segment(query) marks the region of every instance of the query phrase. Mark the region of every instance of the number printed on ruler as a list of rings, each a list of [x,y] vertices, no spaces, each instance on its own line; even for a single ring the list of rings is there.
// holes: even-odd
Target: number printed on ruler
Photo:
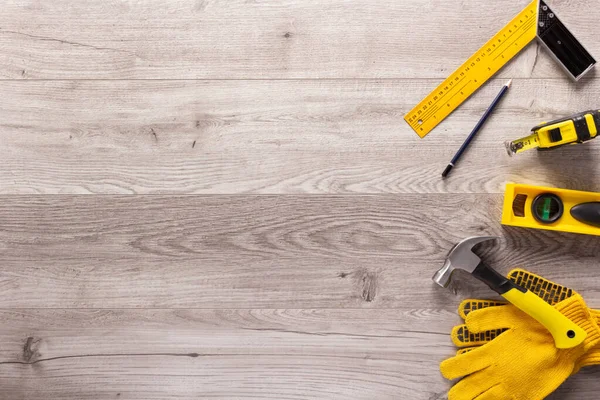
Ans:
[[[403,118],[420,137],[424,137],[478,89],[510,60],[531,42],[535,39],[537,31],[537,0],[534,0],[509,23],[431,93]]]

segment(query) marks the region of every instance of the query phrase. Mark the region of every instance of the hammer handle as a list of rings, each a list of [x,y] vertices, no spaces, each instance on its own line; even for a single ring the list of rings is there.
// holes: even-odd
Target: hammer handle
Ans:
[[[494,291],[501,295],[513,289],[515,289],[525,293],[528,289],[523,288],[510,280],[506,277],[500,274],[495,270],[481,261],[472,274],[473,276],[485,283]]]
[[[576,347],[583,342],[587,335],[586,331],[577,325],[552,306],[536,295],[532,292],[512,282],[507,278],[503,276],[493,269],[481,262],[472,273],[473,276],[487,284],[491,289],[495,291],[515,306],[536,320],[541,324],[550,332],[554,339],[556,348],[563,349]]]

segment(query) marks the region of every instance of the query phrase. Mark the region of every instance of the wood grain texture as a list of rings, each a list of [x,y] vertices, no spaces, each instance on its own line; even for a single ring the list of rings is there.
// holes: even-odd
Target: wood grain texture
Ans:
[[[396,399],[399,393],[418,399],[441,398],[448,385],[439,378],[437,360],[453,351],[446,334],[455,316],[436,310],[421,310],[410,312],[387,310],[375,313],[364,310],[229,310],[209,311],[187,310],[71,310],[37,311],[15,309],[0,312],[0,321],[10,327],[0,334],[0,385],[18,398],[65,398],[162,399],[172,397],[197,398],[334,399],[349,398],[366,399],[371,398]],[[435,333],[429,328],[432,323],[439,327],[445,324],[447,328]]]
[[[392,2],[380,0],[317,1],[289,0],[254,1],[234,0],[149,0],[141,2],[125,0],[95,1],[58,0],[51,2],[10,0],[0,12],[0,75],[9,79],[207,79],[358,78],[443,78],[471,55],[526,6],[527,2],[496,1],[486,5],[484,14],[478,1],[451,2],[440,0],[429,0]],[[600,11],[590,2],[582,0],[568,1],[553,1],[554,10],[594,55],[600,53],[600,49],[593,26],[600,17]],[[503,72],[504,77],[565,77],[550,57],[533,45]]]
[[[500,271],[507,272],[512,267],[523,266],[581,291],[592,305],[600,303],[594,279],[600,238],[541,232],[499,227],[501,197],[494,195],[403,195],[399,196],[159,196],[53,196],[46,198],[4,195],[0,204],[1,281],[0,302],[6,306],[22,308],[261,308],[389,308],[412,310],[431,303],[453,312],[461,298],[471,295],[490,295],[489,289],[468,278],[453,291],[435,288],[430,277],[441,267],[449,249],[463,237],[481,234],[503,235],[505,240],[485,254]]]
[[[13,309],[0,311],[0,320],[5,328],[0,333],[0,380],[4,399],[89,399],[108,398],[131,399],[196,398],[334,399],[351,398],[361,399],[380,398],[443,399],[449,384],[440,379],[437,363],[454,353],[447,333],[457,319],[455,315],[435,309],[423,309],[406,312],[395,310],[301,310],[268,309],[252,310],[30,310]],[[593,398],[597,368],[592,366],[568,381],[551,399],[570,399]]]
[[[478,1],[238,0],[7,0],[0,10],[0,400],[184,399],[443,400],[451,383],[439,376],[439,362],[455,353],[448,333],[459,320],[455,308],[465,297],[493,298],[486,286],[464,275],[445,291],[430,281],[452,245],[466,236],[488,234],[502,236],[503,240],[480,251],[502,273],[521,266],[578,290],[591,306],[600,308],[597,272],[600,238],[502,227],[499,223],[504,185],[507,181],[599,191],[599,141],[543,154],[531,152],[509,160],[502,142],[524,136],[537,123],[599,106],[600,86],[594,72],[577,84],[570,83],[544,50],[532,44],[423,141],[403,122],[403,115],[526,5],[505,0],[483,3]],[[583,0],[553,0],[551,6],[594,56],[600,54],[595,27],[600,8]],[[440,181],[440,173],[508,77],[516,78],[512,89],[449,179]],[[593,400],[600,390],[597,368],[589,368],[567,381],[551,400]]]
[[[346,398],[367,399],[375,397],[385,399],[407,398],[416,399],[442,399],[449,385],[439,378],[437,361],[454,353],[447,334],[457,316],[439,310],[425,309],[411,311],[381,310],[376,313],[366,310],[289,310],[279,309],[202,311],[198,310],[12,310],[0,310],[0,320],[5,328],[0,334],[0,380],[6,399],[77,398],[161,399],[173,397],[193,398],[338,399]],[[581,386],[576,396],[593,396],[591,377],[597,369],[593,367],[571,379],[552,399],[575,399],[574,387]]]
[[[421,141],[403,120],[403,115],[436,84],[433,80],[293,81],[102,81],[0,82],[2,117],[0,124],[0,155],[5,173],[0,174],[0,193],[170,193],[225,194],[248,193],[277,194],[302,193],[503,193],[505,183],[510,181],[585,190],[598,190],[599,142],[539,154],[536,150],[509,159],[502,143],[527,135],[535,124],[598,106],[595,99],[600,96],[600,85],[595,79],[573,85],[566,81],[542,80],[518,80],[448,180],[439,179],[441,173],[504,81],[494,80],[426,138]]]

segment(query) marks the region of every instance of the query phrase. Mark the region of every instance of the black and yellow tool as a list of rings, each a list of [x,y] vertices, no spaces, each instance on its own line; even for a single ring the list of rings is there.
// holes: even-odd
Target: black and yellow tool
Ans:
[[[586,331],[569,319],[559,311],[531,291],[517,284],[503,276],[483,262],[472,250],[474,246],[485,241],[495,239],[495,237],[472,237],[463,240],[452,249],[447,257],[443,267],[433,276],[434,283],[446,288],[450,283],[456,270],[461,270],[469,273],[474,277],[485,283],[493,290],[521,310],[542,324],[552,335],[557,348],[563,349],[572,348],[582,343],[587,335]]]
[[[516,284],[531,291],[536,295],[552,306],[553,306],[577,293],[569,288],[550,281],[545,278],[522,269],[513,269],[506,278]],[[466,346],[481,346],[491,341],[507,330],[505,329],[499,329],[491,330],[475,333],[469,331],[466,325],[462,325],[456,327],[453,331],[453,340],[458,341],[463,348],[456,353],[463,354],[476,348]],[[505,305],[507,303],[490,300],[465,300],[458,309],[461,317],[466,320],[467,316],[473,311],[490,307]]]
[[[596,110],[590,110],[568,117],[559,119],[544,123],[532,128],[532,134],[526,137],[506,143],[506,148],[509,155],[517,154],[535,148],[539,150],[550,150],[566,145],[582,143],[595,138],[598,134],[598,130],[600,127],[600,111]]]
[[[600,236],[600,193],[589,192],[524,185],[509,183],[506,188],[503,207],[502,221],[504,225],[576,233]]]
[[[420,137],[424,137],[449,115],[517,54],[536,38],[539,42],[563,68],[573,80],[578,80],[595,65],[596,61],[577,39],[570,32],[543,0],[534,0],[491,39],[414,108],[405,115],[404,119]]]

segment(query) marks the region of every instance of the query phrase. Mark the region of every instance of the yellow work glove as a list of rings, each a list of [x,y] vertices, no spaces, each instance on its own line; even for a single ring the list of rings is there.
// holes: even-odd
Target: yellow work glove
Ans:
[[[470,312],[466,318],[466,326],[471,333],[476,333],[506,329],[502,333],[486,344],[442,362],[440,367],[443,376],[450,380],[462,378],[448,393],[448,400],[497,400],[501,399],[526,400],[541,400],[558,388],[576,369],[576,362],[588,351],[600,342],[600,329],[581,296],[576,294],[557,304],[556,309],[587,332],[587,337],[581,345],[570,349],[557,349],[551,334],[537,321],[513,306],[490,307]]]
[[[600,365],[600,344],[597,344],[580,359],[577,364],[577,373],[581,368],[596,365]],[[600,310],[590,309],[590,313],[595,319],[599,327],[600,325]]]
[[[578,293],[563,285],[558,284],[538,275],[522,269],[514,269],[507,276],[507,278],[532,292],[542,298],[551,305],[555,305],[559,302]],[[459,355],[474,349],[476,346],[480,346],[487,343],[503,332],[506,329],[500,329],[482,332],[475,334],[469,331],[465,324],[454,327],[451,337],[454,343],[457,347],[462,348],[456,353]],[[510,306],[510,304],[502,301],[468,299],[463,301],[460,305],[458,311],[460,316],[465,320],[470,312],[479,309],[490,307]],[[600,364],[600,344],[598,344],[577,361],[574,373],[578,372],[582,367]],[[592,309],[588,309],[598,325],[600,326],[600,311]]]

